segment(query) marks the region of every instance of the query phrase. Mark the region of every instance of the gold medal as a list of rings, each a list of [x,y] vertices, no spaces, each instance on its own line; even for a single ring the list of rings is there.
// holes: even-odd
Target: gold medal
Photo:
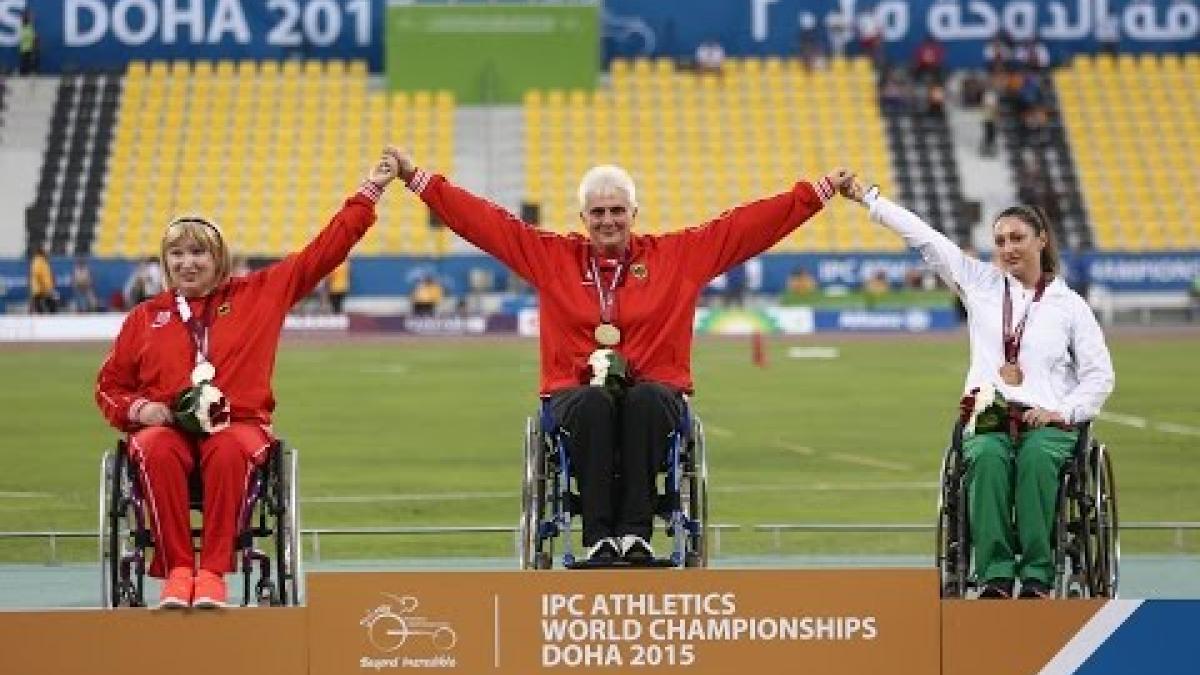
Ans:
[[[999,374],[1002,380],[1006,385],[1013,386],[1020,386],[1023,381],[1023,374],[1019,366],[1014,363],[1006,363],[998,369]]]
[[[596,342],[602,346],[609,347],[615,346],[620,342],[621,336],[620,330],[614,325],[610,323],[601,323],[594,329],[594,335]]]
[[[206,361],[202,361],[195,366],[191,375],[191,378],[194,385],[199,385],[206,382],[212,382],[215,378],[216,373],[215,368],[212,364]]]

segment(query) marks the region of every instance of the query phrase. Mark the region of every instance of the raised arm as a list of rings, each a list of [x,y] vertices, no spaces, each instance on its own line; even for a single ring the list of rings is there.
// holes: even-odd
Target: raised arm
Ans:
[[[698,283],[705,283],[730,268],[766,250],[789,234],[819,211],[851,175],[840,169],[812,183],[805,181],[797,182],[790,191],[742,205],[727,211],[708,223],[671,235],[683,249],[688,261],[688,272]]]
[[[498,259],[511,269],[536,287],[542,279],[552,276],[547,250],[560,237],[524,222],[504,208],[451,183],[444,177],[417,168],[407,151],[397,149],[396,154],[401,178],[451,230],[482,250]]]
[[[316,285],[346,259],[354,245],[363,237],[375,220],[375,206],[388,185],[398,175],[398,165],[392,148],[387,148],[355,192],[346,200],[343,206],[319,234],[300,251],[286,257],[279,263],[264,270],[268,284],[281,289],[289,307],[310,293]]]
[[[882,224],[902,237],[909,246],[920,252],[923,258],[948,285],[959,291],[982,285],[988,279],[1000,273],[996,268],[964,253],[962,249],[912,212],[880,195],[877,185],[867,187],[858,180],[851,180],[842,190],[843,195],[869,208],[871,219]]]

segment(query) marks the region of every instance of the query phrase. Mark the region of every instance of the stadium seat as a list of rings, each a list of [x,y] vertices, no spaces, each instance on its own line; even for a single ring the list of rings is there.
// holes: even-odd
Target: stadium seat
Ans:
[[[98,221],[97,241],[127,253],[156,247],[159,226],[174,208],[197,202],[202,210],[221,209],[220,220],[230,228],[260,222],[259,200],[246,200],[245,191],[272,196],[265,200],[279,209],[283,231],[271,236],[237,236],[238,254],[279,256],[306,241],[309,233],[292,230],[301,221],[299,200],[278,200],[275,195],[291,194],[298,172],[317,177],[322,187],[321,211],[326,218],[356,186],[364,170],[385,142],[387,129],[400,129],[412,136],[401,140],[440,171],[453,171],[454,97],[450,92],[398,92],[389,97],[367,90],[366,62],[223,61],[194,63],[187,72],[180,63],[131,61],[125,80],[126,94],[121,100]],[[407,200],[387,200],[379,205],[380,229],[425,227],[423,218],[401,218]],[[377,252],[390,254],[428,252],[424,238],[401,236]],[[132,229],[118,238],[103,231],[118,222]],[[410,241],[421,241],[421,251],[403,248]],[[127,199],[136,180],[137,202]],[[294,153],[298,143],[307,151]]]
[[[522,101],[526,120],[525,163],[528,183],[539,188],[535,200],[542,204],[543,221],[552,225],[575,222],[573,201],[553,199],[556,194],[572,194],[580,172],[592,163],[617,162],[631,171],[638,182],[644,217],[655,213],[654,229],[678,229],[741,202],[789,187],[799,177],[816,178],[834,164],[816,166],[817,147],[829,146],[828,155],[854,167],[872,168],[871,176],[887,189],[893,184],[882,120],[873,98],[874,78],[870,64],[861,59],[839,65],[840,77],[816,76],[804,89],[779,86],[789,68],[782,60],[731,59],[729,72],[720,77],[677,71],[663,60],[615,59],[610,63],[612,89],[592,92],[531,91]],[[861,250],[872,229],[863,212],[850,210],[841,240],[852,250]],[[764,176],[763,183],[716,177],[702,187],[690,184],[680,177],[711,174],[730,166],[738,168],[738,176]],[[776,251],[811,250],[810,241],[793,235],[777,246]],[[828,227],[829,218],[823,213],[803,229]],[[577,159],[583,168],[568,166],[557,158],[566,155]],[[813,109],[829,111],[810,123],[797,121],[816,114]],[[885,248],[899,250],[904,243],[888,238]],[[713,155],[722,157],[721,167],[711,167]],[[833,147],[846,152],[835,156]]]
[[[1064,94],[1060,102],[1086,206],[1093,225],[1098,248],[1109,250],[1163,250],[1178,247],[1177,241],[1190,241],[1200,238],[1200,224],[1175,209],[1161,209],[1153,226],[1129,205],[1164,203],[1179,196],[1156,193],[1156,185],[1192,186],[1200,183],[1200,167],[1192,161],[1191,142],[1200,126],[1190,92],[1194,89],[1181,83],[1200,76],[1200,60],[1194,56],[1123,54],[1114,59],[1108,55],[1074,59],[1071,65],[1056,72],[1055,83]],[[1106,223],[1115,208],[1119,227],[1111,227]],[[1115,193],[1119,198],[1115,205],[1108,198]]]

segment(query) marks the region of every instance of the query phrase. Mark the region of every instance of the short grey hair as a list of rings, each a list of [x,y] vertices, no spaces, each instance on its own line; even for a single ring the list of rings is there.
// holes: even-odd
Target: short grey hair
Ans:
[[[578,197],[581,210],[585,208],[588,196],[594,194],[608,194],[619,190],[625,193],[629,200],[631,206],[637,207],[636,190],[633,179],[625,169],[615,165],[599,165],[591,168],[582,177],[578,190]]]

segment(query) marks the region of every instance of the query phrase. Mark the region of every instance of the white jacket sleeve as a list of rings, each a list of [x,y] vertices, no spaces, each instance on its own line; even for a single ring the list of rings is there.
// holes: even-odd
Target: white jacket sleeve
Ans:
[[[1115,373],[1102,331],[1090,308],[1081,300],[1074,305],[1070,341],[1070,347],[1076,363],[1077,386],[1066,395],[1063,412],[1070,423],[1078,423],[1096,418],[1115,385]]]
[[[965,290],[983,285],[988,279],[999,273],[994,267],[965,254],[957,245],[909,210],[881,196],[871,194],[867,200],[871,218],[900,235],[910,247],[920,252],[923,258],[947,284],[961,294]]]

